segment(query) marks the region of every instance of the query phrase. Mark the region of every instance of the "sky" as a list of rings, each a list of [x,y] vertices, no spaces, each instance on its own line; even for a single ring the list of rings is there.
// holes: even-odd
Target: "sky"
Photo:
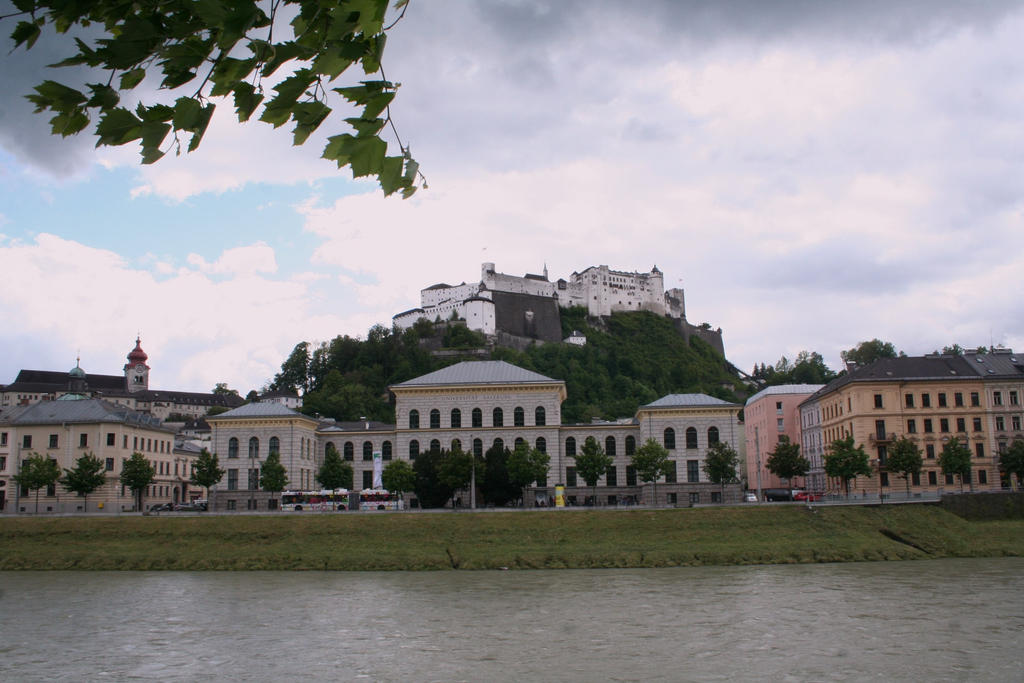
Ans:
[[[70,52],[48,36],[29,52],[0,45],[0,381],[12,382],[20,368],[64,370],[80,362],[86,372],[118,375],[138,334],[151,360],[151,388],[208,391],[220,381],[244,393],[265,386],[296,343],[358,335],[419,303],[419,290],[433,284],[477,281],[482,261],[509,275],[548,270],[553,280],[601,263],[623,271],[663,270],[666,287],[684,287],[688,321],[722,328],[727,358],[743,370],[812,349],[838,370],[841,350],[877,337],[914,356],[950,345],[1024,347],[1024,66],[1024,2],[948,0],[718,1],[497,0],[434,2],[412,0],[403,20],[390,32],[383,62],[388,79],[402,83],[391,111],[400,135],[420,163],[429,187],[403,201],[319,158],[325,137],[345,131],[345,123],[328,121],[304,146],[292,147],[290,130],[256,122],[238,124],[224,99],[198,151],[141,167],[137,147],[95,149],[92,134],[57,139],[23,96],[47,77],[73,84],[83,73],[45,68]],[[1,43],[14,26],[0,20]]]

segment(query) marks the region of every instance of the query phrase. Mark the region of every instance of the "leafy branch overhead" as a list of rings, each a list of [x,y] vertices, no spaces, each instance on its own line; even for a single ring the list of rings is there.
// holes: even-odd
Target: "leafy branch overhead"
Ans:
[[[300,145],[331,116],[338,103],[359,115],[343,118],[351,130],[329,137],[321,157],[351,168],[354,177],[375,176],[386,194],[412,195],[423,177],[407,146],[403,146],[391,119],[390,106],[399,85],[386,79],[381,63],[387,32],[404,14],[408,0],[395,0],[396,20],[384,26],[390,0],[105,0],[83,3],[58,0],[12,0],[18,11],[10,16],[18,20],[11,35],[16,47],[32,48],[45,29],[51,29],[76,47],[76,53],[50,67],[85,66],[103,74],[101,80],[79,89],[48,79],[27,96],[39,112],[52,112],[51,133],[67,136],[81,132],[94,121],[97,146],[140,143],[143,164],[152,164],[173,148],[180,155],[184,136],[190,153],[200,145],[216,106],[210,99],[231,96],[240,123],[247,121],[259,110],[259,119],[277,128],[292,123],[293,144]],[[177,97],[164,102],[126,106],[123,100],[148,78]],[[343,73],[356,64],[369,79],[330,88]],[[388,145],[379,134],[389,125],[401,152],[388,156]],[[90,36],[102,27],[99,37],[87,41],[73,33]]]

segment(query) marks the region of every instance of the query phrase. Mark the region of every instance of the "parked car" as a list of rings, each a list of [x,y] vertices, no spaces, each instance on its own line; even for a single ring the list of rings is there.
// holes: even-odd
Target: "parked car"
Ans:
[[[796,501],[813,502],[822,500],[823,496],[822,492],[813,492],[800,490],[794,493],[793,499]]]
[[[769,502],[789,501],[793,500],[792,489],[773,488],[763,489],[764,501]]]
[[[195,503],[190,502],[186,503],[179,503],[175,504],[173,509],[176,511],[200,511],[200,509]]]
[[[149,509],[150,512],[158,512],[171,511],[174,509],[174,505],[171,503],[158,503],[150,506]]]
[[[744,493],[744,502],[758,502],[757,494],[753,491],[748,491]]]

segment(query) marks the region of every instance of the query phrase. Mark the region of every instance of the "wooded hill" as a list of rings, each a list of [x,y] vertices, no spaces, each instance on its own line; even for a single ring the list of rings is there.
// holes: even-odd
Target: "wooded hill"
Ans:
[[[700,392],[741,404],[747,388],[734,369],[716,350],[698,338],[684,339],[671,320],[648,312],[617,313],[607,318],[589,318],[583,308],[562,310],[563,337],[577,329],[588,337],[586,346],[552,343],[532,346],[523,351],[500,347],[488,348],[484,336],[454,322],[433,324],[423,319],[404,332],[374,325],[364,340],[340,336],[315,348],[304,342],[297,345],[274,379],[271,388],[304,390],[304,412],[342,420],[370,419],[394,423],[394,408],[386,387],[467,359],[502,360],[565,382],[569,398],[562,405],[562,422],[588,422],[593,418],[612,419],[633,416],[639,406],[671,393]]]

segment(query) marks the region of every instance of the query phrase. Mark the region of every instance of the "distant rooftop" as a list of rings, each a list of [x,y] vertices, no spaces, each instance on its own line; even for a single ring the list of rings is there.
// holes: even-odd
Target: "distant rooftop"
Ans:
[[[464,361],[453,365],[393,386],[393,388],[400,388],[439,385],[521,384],[526,383],[561,383],[561,380],[556,380],[502,361]]]
[[[753,395],[746,402],[747,406],[765,396],[772,395],[812,394],[826,386],[822,384],[786,384],[767,387]]]
[[[256,403],[250,403],[228,411],[215,416],[210,416],[208,420],[217,420],[225,418],[275,417],[300,417],[311,420],[314,419],[285,406],[281,403],[269,402],[258,402]]]
[[[731,403],[702,393],[689,393],[687,394],[673,394],[667,395],[651,403],[641,406],[641,408],[688,407],[701,406],[732,406],[739,407],[738,404]]]

